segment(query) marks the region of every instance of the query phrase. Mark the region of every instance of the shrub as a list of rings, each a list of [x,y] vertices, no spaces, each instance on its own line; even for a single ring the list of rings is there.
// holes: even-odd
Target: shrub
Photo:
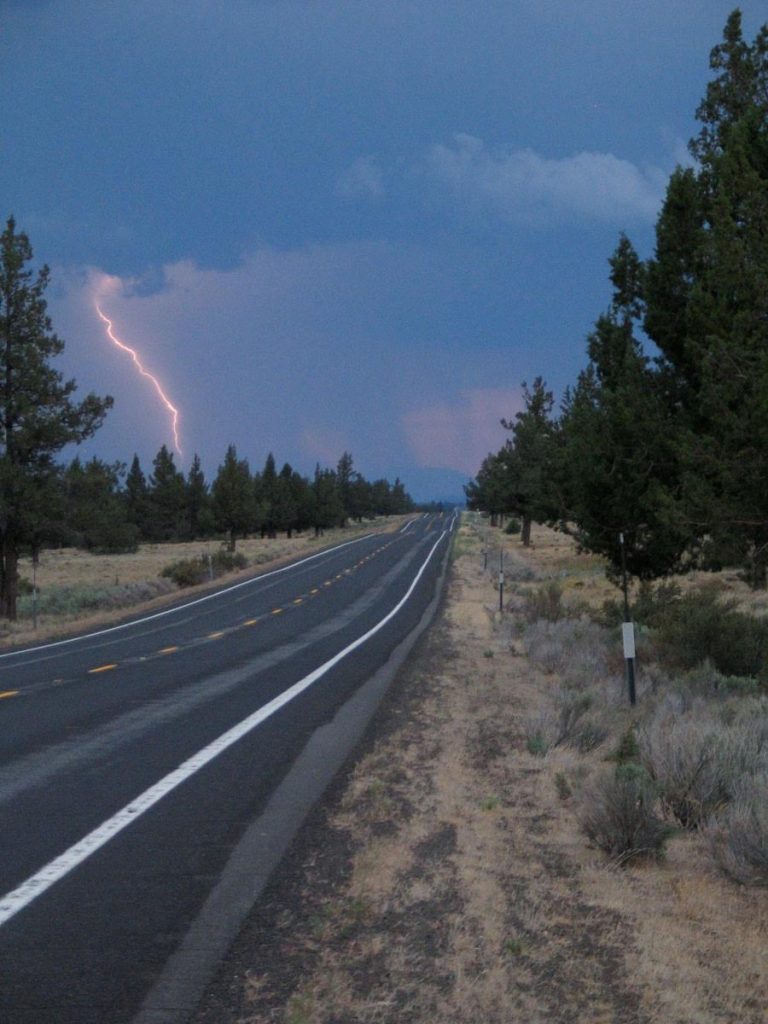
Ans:
[[[674,668],[690,670],[708,658],[720,674],[733,677],[757,677],[765,670],[768,651],[768,621],[761,620],[736,610],[734,600],[723,600],[711,590],[701,590],[684,596],[672,604],[657,626],[656,645],[661,659]]]
[[[518,518],[512,517],[507,522],[504,532],[508,535],[516,535],[521,533],[521,523]]]
[[[209,576],[209,570],[206,560],[199,558],[175,561],[164,567],[159,574],[161,577],[170,579],[179,587],[188,587],[203,583]]]
[[[648,626],[658,625],[667,615],[671,607],[679,601],[681,596],[681,589],[675,582],[663,581],[654,586],[649,581],[641,581],[635,598],[631,603],[631,613],[633,621]],[[625,618],[623,599],[611,598],[604,601],[596,619],[602,624],[610,627],[619,625]]]
[[[550,622],[556,622],[565,617],[565,610],[562,600],[562,587],[556,581],[552,580],[526,593],[523,608],[523,616],[528,623],[544,620]]]
[[[681,715],[669,702],[660,707],[641,731],[639,737],[642,762],[657,785],[662,804],[684,827],[697,828],[734,798],[744,780],[768,769],[768,716],[765,701],[751,701],[746,707],[725,716],[700,703]]]
[[[541,620],[529,625],[525,630],[524,637],[527,653],[532,663],[547,673],[559,673],[567,686],[573,689],[588,689],[597,684],[609,683],[613,688],[615,674],[610,667],[610,631],[592,622],[580,620],[561,619],[556,622]]]
[[[526,718],[524,722],[524,727],[526,738],[526,749],[531,755],[544,757],[555,743],[557,729],[554,715],[551,708],[544,708]]]
[[[708,658],[697,666],[684,675],[681,681],[695,693],[700,693],[707,696],[727,696],[731,695],[748,696],[758,695],[761,686],[753,676],[727,676],[720,672]]]
[[[179,587],[187,587],[196,585],[204,582],[210,578],[212,572],[214,579],[232,570],[245,568],[248,564],[244,555],[240,552],[231,552],[221,549],[212,554],[209,559],[208,555],[204,554],[197,558],[178,560],[164,567],[159,576],[170,579]]]
[[[85,612],[128,607],[172,591],[172,585],[161,580],[138,583],[96,586],[88,585],[80,585],[64,587],[48,587],[44,592],[38,591],[37,612],[42,616],[64,618],[73,618]],[[18,613],[21,618],[31,618],[33,613],[33,600],[30,594],[19,597]]]
[[[643,771],[619,769],[599,775],[583,794],[579,814],[582,829],[590,841],[620,863],[626,863],[629,859],[644,857],[659,857],[670,832],[669,827],[654,813],[655,795],[651,781]],[[627,766],[635,769],[639,766]]]
[[[623,734],[614,752],[610,755],[610,759],[614,761],[619,765],[623,765],[629,763],[638,762],[640,758],[640,749],[635,731],[633,727],[629,727]]]
[[[632,618],[637,622],[652,627],[657,626],[663,622],[681,598],[681,590],[678,584],[670,581],[661,581],[655,587],[647,581],[641,581],[637,595],[631,606]]]
[[[557,715],[557,734],[554,745],[564,744],[580,747],[580,738],[584,724],[584,718],[593,705],[593,698],[592,694],[562,687],[558,692],[555,699],[555,707]]]
[[[743,786],[741,794],[733,803],[709,821],[704,831],[713,859],[723,873],[742,884],[768,886],[768,776],[763,776],[758,780],[752,780]]]
[[[642,763],[656,783],[662,805],[684,827],[695,828],[728,800],[729,792],[722,754],[723,746],[722,727],[718,727],[714,722],[688,716],[681,717],[659,714],[650,720],[641,731],[639,737]]]
[[[531,755],[544,757],[548,751],[549,747],[543,734],[540,730],[527,735],[526,740],[526,748]]]
[[[589,713],[594,703],[593,694],[573,690],[563,686],[556,693],[552,704],[544,707],[525,720],[526,746],[529,753],[543,757],[550,749],[562,745],[569,746],[584,752],[594,749],[606,739],[608,731],[597,718]]]
[[[529,582],[538,578],[538,572],[526,561],[512,552],[505,552],[504,557],[504,563],[505,579],[511,582]]]
[[[563,772],[557,772],[555,776],[555,784],[558,796],[563,801],[569,800],[572,795],[572,789],[567,777]]]

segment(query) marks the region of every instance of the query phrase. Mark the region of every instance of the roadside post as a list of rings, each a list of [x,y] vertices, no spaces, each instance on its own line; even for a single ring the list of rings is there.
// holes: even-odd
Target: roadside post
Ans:
[[[38,623],[38,602],[37,579],[38,553],[35,547],[32,554],[33,583],[32,598],[33,622],[33,629],[36,630]]]
[[[499,610],[501,614],[503,612],[504,577],[503,548],[502,546],[499,555]]]
[[[624,607],[624,621],[622,625],[623,648],[625,661],[630,705],[635,706],[636,702],[635,671],[634,666],[636,653],[635,648],[635,642],[634,625],[631,619],[628,597],[628,587],[626,566],[625,541],[623,531],[619,536],[621,551],[622,573],[622,584]]]

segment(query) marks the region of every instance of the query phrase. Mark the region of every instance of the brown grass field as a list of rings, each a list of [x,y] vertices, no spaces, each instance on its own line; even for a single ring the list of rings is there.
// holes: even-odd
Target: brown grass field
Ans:
[[[184,559],[197,558],[220,548],[220,541],[184,543],[143,544],[135,554],[97,555],[71,548],[44,550],[40,555],[36,576],[41,598],[63,588],[117,588],[135,584],[138,599],[146,592],[155,596],[116,608],[103,607],[86,612],[65,610],[53,615],[42,613],[38,618],[38,627],[35,631],[28,612],[17,623],[0,625],[0,646],[30,642],[119,620],[140,610],[153,610],[186,595],[191,596],[209,589],[209,584],[179,590],[170,581],[159,578],[160,571],[170,563]],[[294,559],[372,531],[394,530],[403,522],[403,516],[348,525],[345,529],[327,530],[319,539],[310,534],[272,539],[250,538],[238,541],[237,548],[248,560],[248,569],[217,579],[216,586],[229,578],[236,579],[267,570]],[[31,559],[22,557],[19,564],[20,577],[31,582],[33,578]]]

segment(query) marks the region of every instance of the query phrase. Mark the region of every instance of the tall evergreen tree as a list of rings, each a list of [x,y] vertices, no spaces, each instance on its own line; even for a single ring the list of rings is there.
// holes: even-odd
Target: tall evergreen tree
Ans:
[[[129,552],[137,550],[139,530],[128,518],[128,509],[119,490],[120,478],[125,474],[125,465],[120,463],[108,464],[95,457],[84,464],[76,457],[65,471],[62,482],[65,497],[64,520],[69,533],[68,542],[91,551],[102,552]]]
[[[658,223],[656,252],[647,269],[645,329],[662,353],[661,366],[672,399],[681,411],[681,447],[684,469],[684,513],[698,534],[743,555],[754,586],[765,586],[768,569],[768,170],[768,26],[763,26],[752,45],[743,40],[740,11],[728,18],[722,43],[712,50],[710,65],[716,73],[696,114],[702,126],[690,149],[700,164],[696,170],[678,170],[672,178]]]
[[[589,364],[569,397],[562,416],[563,459],[569,478],[565,488],[569,503],[564,516],[576,524],[578,540],[585,549],[605,555],[617,572],[623,563],[620,536],[624,537],[627,568],[639,578],[653,578],[679,567],[691,537],[679,513],[679,469],[675,432],[671,430],[668,412],[658,374],[654,371],[634,331],[642,315],[642,266],[628,240],[623,238],[610,262],[614,294],[610,310],[599,318],[588,342]]]
[[[257,499],[260,528],[262,537],[274,538],[276,534],[276,528],[274,514],[278,487],[276,465],[273,453],[269,452],[263,469],[258,479],[257,494]]]
[[[195,454],[188,473],[186,483],[186,510],[188,535],[192,539],[210,534],[213,526],[213,515],[211,507],[211,499],[199,456]]]
[[[272,509],[272,522],[275,530],[284,531],[289,539],[297,525],[297,507],[294,495],[293,481],[293,469],[286,462],[275,480]]]
[[[153,472],[150,478],[148,492],[149,515],[146,527],[148,538],[154,541],[166,541],[179,539],[185,532],[185,481],[182,473],[176,468],[173,455],[164,443],[153,460]]]
[[[373,515],[372,487],[360,474],[356,472],[349,486],[347,511],[351,518],[358,522]]]
[[[50,276],[45,266],[35,275],[28,266],[33,254],[27,236],[17,231],[12,217],[0,237],[0,616],[16,619],[19,548],[39,532],[40,522],[45,519],[46,492],[56,472],[53,457],[68,444],[81,442],[96,432],[113,400],[91,394],[78,404],[72,399],[77,386],[74,380],[65,381],[49,362],[63,351],[64,342],[56,336],[46,310],[44,295]]]
[[[150,514],[147,482],[137,454],[135,453],[126,477],[123,495],[128,521],[134,525],[142,538],[148,536],[148,522]]]
[[[533,520],[543,521],[554,517],[549,493],[555,433],[556,429],[552,414],[554,398],[541,377],[536,377],[531,390],[525,382],[523,388],[525,409],[517,413],[513,421],[502,420],[502,425],[513,433],[512,443],[503,450],[502,462],[505,474],[505,512],[513,512],[521,518],[521,535],[524,546],[530,545],[531,527]]]
[[[217,526],[228,533],[228,547],[231,552],[235,550],[237,536],[246,534],[253,520],[253,505],[254,495],[251,476],[247,459],[238,459],[235,445],[229,445],[223,462],[219,467],[217,475],[212,486],[212,501]]]
[[[336,471],[337,490],[343,507],[347,516],[352,516],[351,506],[352,502],[351,493],[353,482],[357,475],[354,470],[352,453],[345,451],[338,461]]]
[[[314,496],[313,509],[313,524],[316,535],[320,535],[324,529],[341,526],[345,518],[345,512],[338,493],[336,475],[334,471],[329,469],[321,469],[318,464],[315,471],[313,487]]]

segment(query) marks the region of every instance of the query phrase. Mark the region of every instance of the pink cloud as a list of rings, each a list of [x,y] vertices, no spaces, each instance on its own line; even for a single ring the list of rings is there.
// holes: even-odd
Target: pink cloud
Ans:
[[[511,418],[524,407],[520,389],[500,389],[477,389],[462,391],[457,402],[452,404],[442,403],[411,411],[402,416],[402,426],[413,457],[421,467],[449,469],[474,477],[485,455],[501,446],[507,435],[500,422],[501,418]]]
[[[324,466],[334,467],[343,452],[347,451],[352,447],[345,436],[341,432],[331,429],[316,428],[305,430],[301,436],[301,448],[303,453]]]

